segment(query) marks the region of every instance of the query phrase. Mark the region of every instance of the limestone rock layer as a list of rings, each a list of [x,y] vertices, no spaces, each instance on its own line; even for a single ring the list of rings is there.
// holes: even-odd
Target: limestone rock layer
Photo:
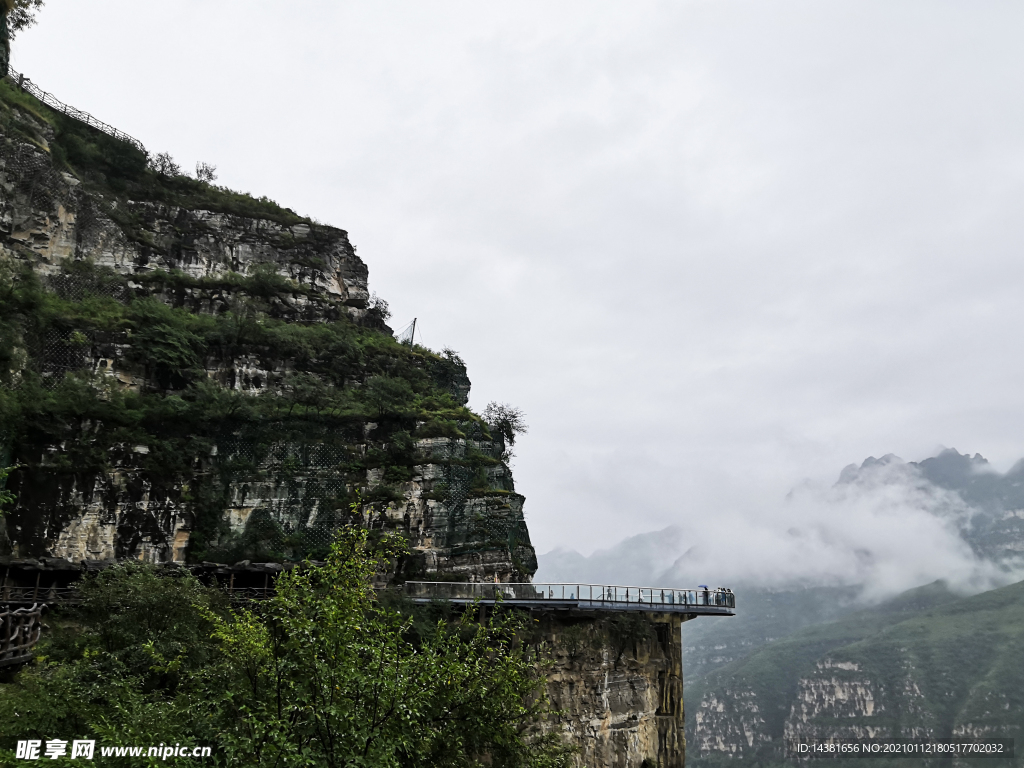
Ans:
[[[400,566],[399,577],[527,580],[537,566],[503,442],[467,405],[469,381],[459,355],[400,344],[391,337],[385,303],[368,294],[368,271],[344,232],[300,217],[270,201],[232,192],[153,165],[139,150],[66,119],[3,82],[0,86],[0,284],[3,289],[0,426],[0,457],[19,466],[7,483],[18,498],[0,542],[10,557],[59,557],[74,562],[135,558],[150,561],[294,559],[322,554],[337,526],[354,522],[407,535],[411,554]]]

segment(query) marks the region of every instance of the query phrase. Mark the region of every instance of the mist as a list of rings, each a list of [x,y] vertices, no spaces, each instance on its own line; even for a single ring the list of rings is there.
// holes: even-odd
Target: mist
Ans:
[[[957,491],[942,488],[927,479],[919,468],[892,456],[844,471],[842,481],[832,484],[805,482],[775,502],[751,507],[725,506],[702,515],[690,515],[685,523],[631,537],[587,557],[563,547],[542,555],[536,581],[574,580],[607,583],[691,587],[701,584],[728,586],[741,592],[743,588],[789,589],[816,586],[859,586],[861,602],[873,603],[940,578],[959,593],[971,594],[1024,579],[1024,561],[1020,558],[992,558],[978,554],[969,542],[979,521],[991,519],[993,512],[969,505]]]

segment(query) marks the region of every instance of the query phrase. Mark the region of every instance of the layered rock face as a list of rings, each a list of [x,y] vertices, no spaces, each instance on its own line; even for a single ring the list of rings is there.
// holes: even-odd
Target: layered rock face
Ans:
[[[540,631],[552,650],[553,667],[548,674],[548,691],[553,708],[562,713],[552,720],[552,727],[560,730],[580,749],[576,759],[579,766],[626,768],[657,766],[661,768],[682,768],[686,755],[681,658],[680,615],[649,613],[610,617],[607,613],[575,612],[542,614]]]
[[[470,383],[458,355],[399,345],[391,337],[382,305],[369,299],[367,268],[342,230],[309,222],[267,200],[248,198],[180,176],[162,176],[147,168],[142,153],[51,113],[3,84],[4,131],[0,139],[0,262],[5,289],[3,383],[8,395],[0,424],[0,457],[20,466],[8,483],[19,499],[0,542],[11,557],[58,557],[73,562],[135,558],[153,562],[205,559],[292,559],[322,552],[337,525],[353,522],[406,533],[412,554],[401,566],[403,576],[525,581],[537,566],[523,516],[523,497],[515,493],[504,442],[466,408]]]

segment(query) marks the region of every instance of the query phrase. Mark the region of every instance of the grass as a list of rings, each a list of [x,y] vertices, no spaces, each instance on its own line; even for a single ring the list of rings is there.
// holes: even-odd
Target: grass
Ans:
[[[129,143],[121,141],[85,124],[50,109],[26,92],[21,91],[4,80],[0,80],[0,118],[6,132],[27,140],[50,153],[56,168],[72,174],[89,188],[111,199],[145,201],[250,218],[268,219],[284,226],[315,223],[269,199],[235,191],[181,175],[158,174],[150,165],[148,155]]]

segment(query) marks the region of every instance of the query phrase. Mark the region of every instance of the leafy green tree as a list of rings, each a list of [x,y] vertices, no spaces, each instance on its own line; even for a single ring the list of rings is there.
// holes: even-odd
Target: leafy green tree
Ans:
[[[227,652],[234,681],[226,708],[241,727],[234,732],[233,752],[252,755],[255,765],[398,766],[470,766],[487,758],[492,766],[555,766],[565,758],[555,743],[535,733],[535,721],[547,711],[534,658],[518,639],[523,624],[510,612],[500,613],[484,625],[471,623],[468,612],[451,624],[441,622],[428,638],[411,639],[411,617],[382,606],[375,598],[370,580],[405,550],[399,539],[388,538],[370,552],[363,529],[346,530],[323,568],[296,569],[279,578],[276,597],[261,611],[244,611],[220,622],[216,635]]]
[[[414,398],[414,394],[408,382],[403,379],[386,376],[374,376],[367,381],[365,387],[367,399],[380,418],[400,413],[411,405]]]
[[[110,568],[80,586],[81,606],[71,614],[47,618],[55,629],[40,649],[35,662],[19,673],[11,684],[0,685],[0,764],[13,764],[15,742],[20,739],[96,739],[114,745],[156,744],[190,740],[212,743],[216,733],[198,717],[209,714],[196,705],[221,655],[213,637],[212,615],[225,612],[224,597],[204,587],[187,572],[172,576],[158,576],[154,569],[134,562]],[[97,755],[97,765],[116,764]]]
[[[36,14],[44,4],[44,0],[0,0],[7,13],[7,20],[12,38],[18,31],[36,24]]]
[[[341,534],[324,565],[307,564],[279,576],[275,597],[242,610],[229,610],[191,577],[163,578],[140,566],[114,568],[87,585],[74,623],[52,640],[39,661],[0,689],[0,747],[9,751],[18,738],[96,738],[107,744],[194,743],[214,746],[214,764],[240,766],[371,768],[450,768],[489,765],[498,768],[554,768],[568,764],[568,755],[555,736],[540,733],[539,722],[548,712],[539,662],[524,639],[525,625],[513,611],[495,611],[486,623],[473,622],[470,611],[427,625],[378,597],[371,581],[406,550],[400,539],[387,536],[371,548],[364,529],[348,529]]]
[[[498,432],[509,446],[514,445],[517,436],[528,432],[528,428],[525,422],[525,413],[520,409],[504,403],[491,402],[486,406],[483,416],[484,420],[490,427]]]

